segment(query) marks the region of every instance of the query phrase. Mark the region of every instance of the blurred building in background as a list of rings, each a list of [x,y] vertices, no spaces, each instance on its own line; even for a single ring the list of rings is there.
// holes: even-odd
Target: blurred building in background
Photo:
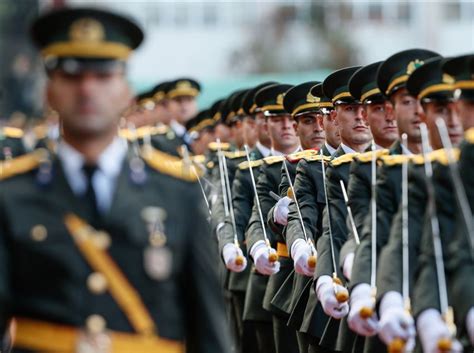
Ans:
[[[135,17],[142,25],[146,33],[145,43],[132,58],[129,71],[132,84],[138,92],[161,81],[181,76],[191,76],[203,82],[204,90],[200,102],[201,106],[205,105],[235,89],[252,85],[266,79],[272,79],[290,83],[322,79],[330,70],[351,65],[361,65],[384,59],[396,51],[412,47],[423,47],[437,51],[446,56],[474,51],[474,2],[470,0],[436,0],[432,1],[380,0],[299,1],[293,0],[255,1],[218,1],[98,0],[1,0],[9,1],[16,6],[25,2],[37,3],[40,12],[55,6],[103,6]]]

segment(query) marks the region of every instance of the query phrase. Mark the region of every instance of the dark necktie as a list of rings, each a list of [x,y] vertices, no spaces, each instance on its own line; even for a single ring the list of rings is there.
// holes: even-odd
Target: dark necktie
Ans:
[[[92,220],[91,225],[95,227],[99,225],[100,215],[97,204],[97,199],[92,180],[94,175],[97,170],[97,165],[92,165],[86,164],[83,166],[83,170],[86,176],[87,187],[86,191],[83,195],[83,199],[84,201],[91,211]]]

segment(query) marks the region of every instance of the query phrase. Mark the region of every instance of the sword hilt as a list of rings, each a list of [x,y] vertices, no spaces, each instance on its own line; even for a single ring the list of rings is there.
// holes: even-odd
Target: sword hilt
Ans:
[[[308,258],[307,263],[310,268],[314,268],[316,267],[317,259],[315,255],[312,255]]]
[[[395,338],[388,346],[388,353],[403,353],[406,343],[406,341],[400,338]]]
[[[362,307],[359,312],[360,317],[363,319],[367,319],[371,317],[373,317],[372,316],[374,312],[373,308],[369,307]]]
[[[240,255],[238,255],[235,260],[235,265],[240,266],[242,266],[244,263],[244,257]]]
[[[277,262],[279,258],[278,254],[274,253],[275,252],[270,252],[269,254],[269,255],[268,259],[270,263],[272,263]],[[270,251],[270,248],[269,250]]]
[[[447,353],[451,352],[452,348],[452,340],[449,338],[443,338],[439,339],[437,344],[438,350],[442,353]]]
[[[343,290],[339,290],[337,289],[337,285],[341,286],[343,285],[341,280],[334,274],[333,277],[333,282],[335,291],[335,295],[338,302],[341,303],[347,302],[349,298],[349,294],[346,288],[343,287]]]

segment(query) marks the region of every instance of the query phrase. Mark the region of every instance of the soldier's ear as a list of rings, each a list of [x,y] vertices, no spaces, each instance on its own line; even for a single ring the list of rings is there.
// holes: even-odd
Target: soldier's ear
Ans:
[[[337,110],[335,109],[333,110],[331,110],[329,115],[330,121],[336,125],[338,125],[337,116]]]

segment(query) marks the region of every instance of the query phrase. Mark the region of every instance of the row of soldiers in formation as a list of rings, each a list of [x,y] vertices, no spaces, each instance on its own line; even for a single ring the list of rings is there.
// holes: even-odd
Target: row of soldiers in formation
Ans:
[[[435,52],[412,48],[395,54],[386,60],[361,67],[349,67],[332,72],[323,82],[312,81],[294,86],[269,81],[250,89],[236,91],[223,101],[202,112],[189,122],[189,132],[208,142],[214,130],[214,142],[208,145],[206,173],[200,180],[222,261],[222,278],[237,349],[243,352],[410,352],[416,349],[426,352],[470,352],[474,343],[473,208],[474,60],[473,54],[445,59]],[[219,130],[222,123],[232,130],[230,141]]]
[[[320,82],[313,81],[294,86],[271,81],[237,92],[196,114],[196,99],[201,87],[196,81],[185,78],[160,84],[142,95],[115,122],[113,114],[125,104],[112,86],[91,90],[94,81],[122,86],[122,61],[144,38],[138,27],[124,18],[98,10],[61,10],[38,19],[32,30],[34,42],[42,49],[49,78],[48,95],[52,108],[57,111],[61,124],[45,129],[35,145],[42,148],[26,156],[21,131],[4,127],[1,134],[0,195],[0,330],[12,316],[17,320],[11,328],[14,351],[115,352],[229,352],[219,292],[213,273],[219,268],[237,352],[408,352],[417,349],[427,352],[470,352],[474,341],[473,208],[474,55],[445,58],[429,50],[413,49],[396,53],[383,62],[337,70]],[[95,158],[104,173],[83,180],[78,175],[88,176],[89,164],[82,165],[77,150],[87,157],[110,134],[106,159]],[[114,135],[118,132],[131,146],[124,151]],[[101,119],[96,119],[94,105],[103,107]],[[109,182],[116,185],[112,200]],[[113,163],[128,161],[122,169]]]

